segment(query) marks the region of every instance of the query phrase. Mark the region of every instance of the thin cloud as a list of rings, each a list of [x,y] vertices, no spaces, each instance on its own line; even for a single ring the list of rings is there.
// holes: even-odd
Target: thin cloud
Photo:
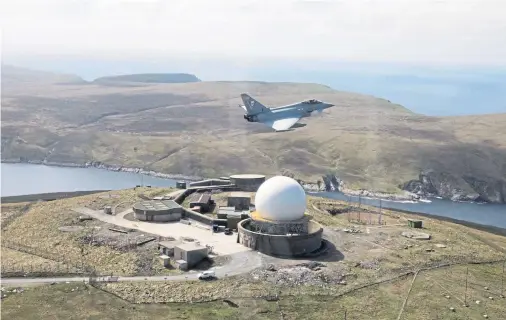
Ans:
[[[296,0],[243,0],[239,1],[225,0],[203,1],[191,0],[164,1],[148,0],[94,0],[82,1],[60,0],[39,1],[17,0],[2,3],[1,15],[3,36],[3,56],[7,59],[21,55],[85,55],[108,58],[185,57],[192,55],[203,57],[231,56],[240,59],[259,59],[266,58],[344,60],[388,62],[418,62],[438,64],[483,64],[506,65],[506,22],[502,13],[506,11],[505,2],[500,0],[434,1],[410,0],[385,1],[363,0],[320,1]]]

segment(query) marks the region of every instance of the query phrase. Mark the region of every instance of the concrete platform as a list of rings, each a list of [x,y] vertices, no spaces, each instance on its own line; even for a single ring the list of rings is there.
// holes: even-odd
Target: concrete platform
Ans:
[[[193,225],[187,225],[179,222],[165,223],[154,223],[138,221],[130,221],[118,216],[107,215],[100,211],[94,210],[84,207],[73,208],[72,211],[82,214],[87,215],[98,220],[118,226],[126,228],[136,229],[140,231],[154,234],[165,237],[172,237],[178,239],[181,237],[190,237],[201,243],[201,245],[209,245],[213,247],[213,252],[222,255],[227,255],[252,250],[236,242],[236,235],[226,235],[223,233],[213,233],[212,230],[204,230]]]

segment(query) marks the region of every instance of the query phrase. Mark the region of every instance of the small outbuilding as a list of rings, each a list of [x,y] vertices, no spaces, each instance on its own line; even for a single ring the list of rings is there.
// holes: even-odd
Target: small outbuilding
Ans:
[[[232,229],[237,229],[237,226],[238,224],[242,219],[240,215],[235,216],[233,215],[229,215],[227,218],[227,228]]]
[[[251,202],[251,198],[249,193],[243,192],[233,192],[228,196],[227,203],[227,207],[233,207],[237,209],[235,210],[249,210]]]
[[[186,189],[187,185],[185,181],[177,181],[176,184],[176,188],[181,189]]]
[[[170,257],[166,255],[161,255],[159,256],[162,261],[164,267],[166,268],[170,268],[171,264],[170,266]]]
[[[160,201],[156,200],[149,200],[145,201],[138,202],[133,205],[134,217],[139,220],[144,221],[156,221],[160,222],[177,221],[181,219],[183,211],[183,208],[173,200],[164,200]]]
[[[210,209],[213,202],[211,198],[211,193],[207,192],[203,193],[196,193],[192,194],[189,205],[190,209],[194,207],[200,207],[199,213],[200,212],[208,212]]]
[[[194,243],[184,243],[174,247],[174,260],[184,260],[187,264],[187,268],[191,268],[196,265],[208,256],[208,248]]]
[[[423,227],[423,223],[422,220],[420,220],[408,219],[408,226],[412,228],[421,228]]]

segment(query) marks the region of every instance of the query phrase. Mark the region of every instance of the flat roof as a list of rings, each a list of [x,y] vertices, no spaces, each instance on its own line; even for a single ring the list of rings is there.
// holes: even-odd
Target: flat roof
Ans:
[[[174,248],[174,247],[179,245],[182,244],[180,241],[161,241],[160,240],[159,245],[166,248]]]
[[[234,175],[231,175],[230,178],[249,179],[258,179],[265,178],[265,175],[255,174],[238,174]]]
[[[191,243],[185,243],[177,245],[176,247],[184,251],[193,251],[197,250],[208,249],[204,246],[198,245],[194,243],[190,242]]]
[[[211,194],[207,192],[205,193],[196,193],[192,194],[192,196],[190,200],[190,202],[195,203],[208,203],[211,199]]]
[[[142,201],[134,204],[134,207],[139,210],[154,211],[162,211],[177,208],[181,206],[172,200],[149,200],[147,201]]]
[[[219,212],[222,213],[228,213],[226,214],[233,213],[240,213],[244,212],[246,213],[250,213],[250,209],[238,210],[236,212],[235,207],[219,207]]]
[[[249,193],[245,192],[231,192],[229,196],[229,197],[242,198],[251,198],[251,195]]]

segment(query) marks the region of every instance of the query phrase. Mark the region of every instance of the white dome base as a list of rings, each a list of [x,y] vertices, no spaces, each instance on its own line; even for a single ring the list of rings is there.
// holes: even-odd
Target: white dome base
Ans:
[[[305,192],[299,183],[293,179],[285,176],[275,176],[265,181],[259,188],[255,197],[255,207],[258,215],[263,219],[277,221],[291,221],[300,219],[303,217],[306,210],[306,196]]]

